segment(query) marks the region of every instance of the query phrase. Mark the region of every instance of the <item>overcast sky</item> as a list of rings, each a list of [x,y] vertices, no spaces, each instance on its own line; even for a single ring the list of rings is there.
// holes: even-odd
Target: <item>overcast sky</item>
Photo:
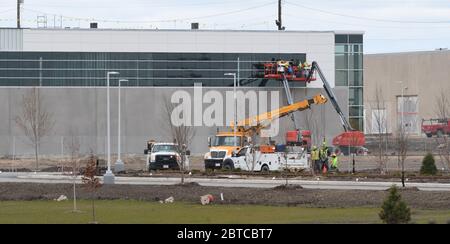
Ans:
[[[274,21],[277,17],[277,0],[125,0],[24,0],[23,10],[22,27],[38,27],[38,16],[47,16],[47,27],[60,26],[88,28],[90,22],[99,22],[99,28],[134,28],[185,29],[190,28],[190,22],[200,22],[200,29],[276,30]],[[431,50],[438,48],[450,48],[450,0],[287,0],[283,0],[283,23],[287,30],[356,30],[365,31],[365,53],[376,53]],[[16,0],[0,0],[0,27],[15,27]]]

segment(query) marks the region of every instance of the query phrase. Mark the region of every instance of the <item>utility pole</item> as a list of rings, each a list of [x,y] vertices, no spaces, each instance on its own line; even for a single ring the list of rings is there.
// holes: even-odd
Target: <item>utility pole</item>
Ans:
[[[21,12],[20,8],[21,4],[25,1],[23,0],[17,0],[17,28],[20,29],[21,27]]]
[[[278,30],[285,30],[285,28],[282,24],[282,0],[278,0],[278,20],[275,21],[277,26],[278,26]]]

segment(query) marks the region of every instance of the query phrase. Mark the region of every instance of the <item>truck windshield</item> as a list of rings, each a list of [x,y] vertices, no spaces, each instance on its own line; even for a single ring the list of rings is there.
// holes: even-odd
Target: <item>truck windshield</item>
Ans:
[[[213,146],[233,146],[235,145],[234,141],[235,142],[234,136],[217,136],[214,141]],[[240,146],[240,137],[236,137],[236,145],[239,146]]]
[[[152,150],[152,152],[175,152],[176,150],[176,149],[175,145],[155,145]]]

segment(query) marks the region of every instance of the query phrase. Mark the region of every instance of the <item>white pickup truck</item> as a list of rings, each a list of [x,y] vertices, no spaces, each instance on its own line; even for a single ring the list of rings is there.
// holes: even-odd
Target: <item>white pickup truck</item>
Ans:
[[[144,152],[147,154],[146,167],[149,171],[154,170],[170,169],[174,169],[179,170],[181,163],[181,156],[177,150],[177,145],[173,143],[153,143],[148,145],[148,149]],[[185,165],[184,169],[189,171],[189,151],[187,151],[185,158],[184,165]]]
[[[231,170],[239,169],[243,171],[259,171],[263,172],[287,170],[301,170],[310,168],[307,151],[303,148],[298,146],[288,146],[284,152],[263,153],[257,149],[257,147],[248,146],[244,147],[238,152],[229,157],[225,158],[224,163],[224,169]]]

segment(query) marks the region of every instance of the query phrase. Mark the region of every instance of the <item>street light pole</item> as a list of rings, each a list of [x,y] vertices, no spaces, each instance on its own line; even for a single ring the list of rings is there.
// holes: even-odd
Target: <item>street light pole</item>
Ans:
[[[107,72],[107,165],[108,169],[104,175],[103,181],[104,179],[104,184],[114,184],[114,179],[115,177],[111,170],[111,161],[110,132],[110,75],[116,75],[120,74],[118,72],[110,71],[111,72]]]
[[[233,90],[234,96],[233,106],[234,116],[234,147],[237,147],[237,113],[237,109],[236,98],[237,100],[236,93],[236,73],[226,73],[223,75],[232,76],[233,76],[234,80],[234,86]]]
[[[408,88],[407,86],[403,86],[403,81],[398,81],[396,82],[401,84],[401,99],[402,97],[401,106],[401,127],[403,134],[404,132],[404,107],[405,103],[404,99],[405,95],[404,96],[405,90],[409,89]]]
[[[403,86],[401,87],[402,91],[402,104],[401,109],[402,107],[402,113],[401,120],[402,126],[401,124],[402,133],[404,133],[404,102],[405,104],[404,97],[404,90]]]
[[[124,82],[128,82],[128,80],[126,79],[120,79],[118,85],[118,158],[115,164],[115,168],[114,168],[116,173],[124,172],[125,170],[124,163],[121,159],[121,83]]]

